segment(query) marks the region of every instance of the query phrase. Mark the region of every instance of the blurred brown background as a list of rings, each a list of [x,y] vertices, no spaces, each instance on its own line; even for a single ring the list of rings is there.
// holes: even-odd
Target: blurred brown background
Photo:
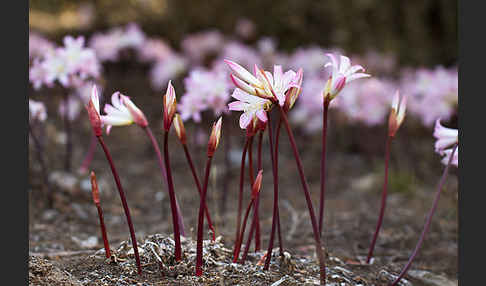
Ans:
[[[256,39],[262,36],[272,36],[279,40],[279,46],[285,50],[292,50],[298,46],[315,43],[325,47],[340,47],[351,53],[362,53],[370,50],[386,53],[394,53],[397,57],[399,65],[415,66],[452,65],[457,63],[458,48],[457,39],[457,0],[419,0],[397,1],[363,0],[330,0],[326,1],[266,0],[238,1],[214,0],[205,1],[173,0],[90,1],[46,0],[30,0],[29,22],[30,28],[47,34],[56,39],[67,33],[78,33],[89,34],[97,30],[134,21],[141,25],[142,29],[149,35],[159,35],[169,40],[174,47],[178,47],[180,41],[185,34],[209,28],[217,28],[228,35],[232,33],[238,20],[247,18],[256,24]]]

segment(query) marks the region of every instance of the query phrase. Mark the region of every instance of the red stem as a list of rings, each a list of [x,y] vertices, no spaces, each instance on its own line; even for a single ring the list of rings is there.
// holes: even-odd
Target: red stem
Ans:
[[[242,258],[240,261],[241,264],[244,264],[245,261],[249,250],[253,235],[253,233],[256,228],[257,217],[256,216],[256,200],[257,202],[259,196],[256,196],[258,197],[254,200],[252,200],[253,204],[253,216],[252,223],[250,227],[250,231],[248,236],[247,239],[247,243],[245,244],[245,248],[243,253]],[[243,240],[243,235],[241,235],[241,241]],[[241,242],[240,241],[240,246],[241,244]],[[237,260],[233,261],[236,262],[236,261]]]
[[[255,223],[255,250],[256,252],[260,251],[261,245],[260,221],[259,218],[259,195],[256,200],[254,208],[255,214],[254,214],[256,222]],[[261,170],[262,168],[262,147],[263,135],[263,131],[260,131],[259,135],[258,146],[257,170]]]
[[[96,144],[96,137],[94,134],[92,136],[91,135],[90,144],[88,148],[88,151],[79,169],[81,173],[85,173],[87,172],[93,158],[95,148]]]
[[[191,156],[189,152],[186,144],[182,144],[185,154],[186,158],[190,167],[193,177],[197,187],[198,192],[201,197],[202,190],[199,179],[192,160]],[[212,232],[212,239],[214,242],[215,238],[215,229],[214,229],[207,205],[205,205],[204,210],[208,223],[209,228]]]
[[[230,154],[231,148],[231,128],[230,124],[226,124],[223,126],[224,130],[222,136],[224,136],[224,162],[225,168],[222,186],[222,192],[220,204],[220,211],[221,217],[225,217],[228,192],[230,181],[231,181],[232,173]],[[229,121],[231,115],[225,115]]]
[[[164,156],[166,168],[167,178],[169,190],[170,203],[171,207],[173,227],[174,232],[175,250],[175,260],[180,262],[181,258],[181,251],[180,232],[178,220],[178,214],[176,198],[173,184],[172,177],[170,162],[168,148],[168,138],[169,132],[165,131],[164,134]]]
[[[233,263],[236,263],[238,259],[241,247],[242,242],[244,238],[244,234],[246,227],[247,221],[249,214],[249,213],[254,202],[254,198],[253,200],[252,198],[245,212],[244,221],[243,219],[242,229],[240,235],[237,242],[235,246],[235,250],[234,254]]]
[[[204,213],[204,209],[207,203],[205,202],[208,184],[212,158],[208,156],[205,172],[205,178],[201,196],[200,201],[199,213],[198,218],[197,243],[196,270],[196,276],[202,276],[202,267],[203,261],[202,257],[203,251],[203,241]]]
[[[142,273],[136,238],[134,228],[132,222],[130,213],[124,192],[117,172],[114,163],[110,154],[101,136],[97,136],[98,140],[103,149],[110,166],[111,170],[117,186],[126,217],[130,233],[133,248],[139,275],[143,274]]]
[[[111,256],[110,248],[108,240],[105,226],[103,217],[103,213],[100,204],[96,204],[96,205],[98,212],[100,223],[101,230],[103,242],[104,242],[104,246],[105,250],[106,258],[110,258]]]
[[[276,175],[278,179],[278,164],[279,144],[280,133],[282,122],[282,120],[280,119],[276,129],[275,150],[275,155],[274,157],[276,169]],[[283,255],[283,242],[281,234],[280,216],[279,214],[278,199],[277,202],[277,232],[279,243],[279,252],[282,257]],[[277,190],[278,192],[278,187]]]
[[[303,169],[299,153],[296,145],[295,140],[286,115],[282,107],[279,107],[280,113],[285,125],[291,145],[298,169],[301,181],[309,212],[311,220],[313,231],[316,247],[316,252],[319,260],[320,266],[320,281],[321,285],[325,285],[326,281],[325,262],[324,254],[321,247],[321,242],[316,219],[309,191],[308,190],[308,186]]]
[[[389,163],[390,151],[390,147],[393,137],[388,136],[386,141],[385,150],[385,175],[384,179],[382,196],[381,201],[381,206],[375,232],[371,243],[366,262],[369,264],[372,257],[376,241],[381,228],[382,223],[386,206],[387,195],[388,175]]]
[[[272,219],[272,225],[267,254],[263,270],[268,270],[269,268],[271,258],[272,254],[275,231],[276,225],[278,218],[278,175],[276,158],[274,158],[273,139],[271,117],[269,113],[267,125],[268,127],[268,132],[270,152],[271,157],[273,178],[274,194],[273,214]]]
[[[167,171],[163,160],[161,154],[158,144],[149,126],[147,126],[143,128],[148,136],[151,142],[156,154],[158,161],[159,167],[161,171],[163,179],[165,183],[170,197],[169,186],[167,176]],[[181,235],[185,237],[184,225],[182,213],[179,206],[177,198],[176,199],[177,220],[179,225]]]
[[[425,225],[418,242],[410,258],[398,277],[396,279],[391,285],[392,286],[397,285],[398,283],[403,277],[406,274],[419,250],[424,240],[426,234],[430,226],[431,221],[437,206],[443,187],[443,185],[447,177],[449,168],[451,164],[454,155],[458,146],[457,143],[453,149],[450,156],[448,163],[444,171],[440,180],[436,194],[433,203],[432,207],[427,217]]]
[[[238,206],[237,215],[236,228],[235,243],[235,247],[240,235],[241,220],[242,204],[243,197],[244,179],[244,175],[246,154],[249,142],[248,137],[245,137],[245,143],[243,148],[242,155],[240,171],[239,193],[238,200]],[[235,250],[236,252],[236,247]]]
[[[323,119],[322,140],[321,163],[321,173],[320,198],[319,221],[319,233],[322,237],[323,220],[324,214],[325,190],[325,180],[326,158],[326,150],[327,124],[328,110],[330,101],[327,99],[323,99]]]

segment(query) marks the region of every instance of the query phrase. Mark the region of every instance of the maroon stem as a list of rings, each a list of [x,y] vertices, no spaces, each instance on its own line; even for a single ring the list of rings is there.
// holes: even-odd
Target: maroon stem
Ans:
[[[410,258],[398,277],[396,279],[391,285],[392,286],[397,285],[398,283],[403,277],[406,274],[419,250],[424,240],[426,234],[430,226],[431,221],[437,206],[443,187],[443,185],[447,177],[449,168],[451,164],[454,155],[458,146],[459,145],[455,144],[450,156],[448,163],[444,171],[440,180],[436,194],[433,203],[432,207],[427,217],[425,225],[418,242]]]
[[[96,144],[96,137],[94,134],[91,136],[90,143],[90,144],[88,148],[88,151],[79,169],[81,173],[86,173],[90,165],[93,158],[95,148]]]
[[[256,200],[254,208],[255,214],[254,213],[255,219],[255,252],[260,251],[261,245],[261,234],[260,229],[259,208],[259,197],[260,199],[259,195]],[[262,168],[262,148],[263,136],[263,132],[262,130],[259,134],[258,147],[257,170],[261,170]]]
[[[245,143],[243,148],[242,155],[240,171],[239,193],[238,200],[237,219],[236,223],[236,227],[235,244],[237,243],[240,236],[241,218],[242,206],[243,194],[244,182],[245,164],[246,154],[249,142],[249,141],[248,137],[245,137]]]
[[[320,186],[320,198],[319,221],[319,233],[322,237],[323,220],[324,214],[325,190],[325,181],[326,159],[326,142],[327,132],[328,110],[330,101],[326,97],[323,101],[323,120],[322,139],[321,162],[321,172],[320,177],[321,175]]]
[[[238,259],[241,247],[242,242],[244,238],[244,235],[246,227],[247,221],[249,214],[249,213],[254,202],[254,198],[253,200],[252,198],[245,212],[242,228],[240,235],[236,244],[235,243],[235,248],[233,260],[233,263],[236,263]]]
[[[203,251],[203,241],[204,213],[204,209],[207,203],[205,202],[208,184],[211,165],[212,157],[208,156],[205,172],[205,178],[201,196],[200,199],[200,203],[198,219],[197,242],[196,265],[196,276],[202,276],[202,267],[203,261],[202,257]]]
[[[147,126],[143,128],[150,139],[158,160],[159,167],[161,171],[163,179],[165,183],[170,197],[169,186],[167,176],[167,171],[161,155],[161,153],[157,142],[149,126]],[[176,200],[177,221],[179,225],[181,236],[185,236],[183,217],[178,202],[176,197],[176,199]]]
[[[273,137],[272,130],[271,117],[269,113],[267,125],[268,127],[268,132],[270,152],[272,167],[273,178],[274,194],[273,214],[272,219],[272,225],[267,254],[263,270],[268,270],[269,268],[271,258],[272,254],[275,231],[278,218],[278,174],[277,169],[276,158],[274,158]]]
[[[66,145],[65,166],[65,171],[71,171],[71,161],[73,149],[72,138],[71,122],[69,118],[69,113],[68,94],[64,93],[63,101],[62,104],[64,104],[64,125],[66,136]]]
[[[320,236],[318,231],[318,227],[310,194],[308,190],[308,186],[303,169],[299,153],[296,145],[295,140],[286,115],[282,107],[279,107],[280,113],[285,125],[291,145],[298,169],[301,181],[309,212],[311,220],[316,247],[316,250],[320,265],[320,281],[321,285],[325,285],[326,281],[325,263],[325,259],[324,254],[321,247],[321,243]]]
[[[390,151],[390,147],[393,137],[388,136],[386,141],[385,150],[385,175],[384,179],[382,196],[381,201],[381,206],[375,232],[371,243],[366,262],[369,264],[372,257],[376,241],[381,228],[382,223],[386,206],[387,195],[388,175],[389,163]]]
[[[249,234],[247,238],[247,243],[245,244],[245,248],[243,253],[242,258],[240,261],[241,264],[244,264],[245,261],[249,250],[253,235],[254,231],[256,228],[257,217],[256,214],[256,202],[258,198],[258,196],[253,202],[253,216],[252,223],[251,225]],[[244,239],[243,235],[241,235],[241,241]]]
[[[183,144],[183,148],[185,153],[186,158],[190,167],[193,177],[197,187],[198,192],[201,197],[202,189],[198,176],[193,163],[192,158],[189,152],[186,144]],[[209,211],[206,204],[205,203],[204,211],[208,222],[208,226],[209,228],[212,232],[212,239],[214,242],[215,238],[215,230],[213,226]]]
[[[31,137],[33,140],[36,151],[37,157],[38,160],[41,168],[42,177],[43,177],[44,184],[47,190],[48,207],[51,208],[53,207],[53,203],[54,199],[53,196],[53,192],[49,180],[47,167],[45,162],[44,153],[43,147],[33,130],[30,121],[29,123],[29,130]]]
[[[180,232],[178,220],[178,214],[176,198],[172,178],[171,168],[170,164],[168,148],[168,138],[169,132],[165,130],[164,135],[164,157],[165,161],[167,178],[170,201],[172,216],[173,228],[174,232],[175,250],[175,260],[180,262],[181,258],[181,251]]]
[[[106,258],[110,258],[111,256],[110,248],[108,240],[105,226],[103,217],[103,213],[100,204],[96,204],[96,205],[98,212],[100,222],[100,226],[102,235],[102,239],[103,239],[106,257]]]
[[[117,172],[114,163],[110,154],[101,136],[97,136],[99,142],[103,149],[110,166],[114,178],[116,183],[117,187],[127,220],[128,225],[132,242],[135,257],[138,270],[138,274],[141,275],[142,273],[136,238],[134,228],[133,226],[129,209],[123,189]]]
[[[231,145],[231,128],[230,124],[226,124],[222,127],[225,129],[223,133],[224,139],[224,162],[225,168],[222,186],[222,191],[220,205],[220,213],[222,218],[225,218],[227,200],[229,185],[232,175],[231,161],[230,157]],[[229,120],[230,115],[227,115]],[[224,219],[222,222],[224,223]]]
[[[280,119],[276,129],[275,150],[275,155],[274,157],[276,169],[276,175],[278,179],[278,164],[279,144],[280,133],[282,122],[282,120]],[[280,216],[279,214],[278,199],[277,202],[277,231],[279,243],[279,252],[282,257],[283,254],[283,242],[281,234]],[[278,192],[278,187],[277,190]]]

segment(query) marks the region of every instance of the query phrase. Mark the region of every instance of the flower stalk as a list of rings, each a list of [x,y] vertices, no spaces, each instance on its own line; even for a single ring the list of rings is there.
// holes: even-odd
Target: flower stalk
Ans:
[[[320,236],[318,230],[318,226],[313,207],[311,198],[308,189],[308,185],[305,176],[302,164],[291,128],[284,110],[280,106],[279,110],[285,126],[291,145],[296,162],[298,170],[307,204],[311,220],[315,242],[316,252],[319,260],[320,268],[320,281],[321,285],[326,285],[325,259],[325,255],[321,246],[321,241]]]
[[[47,190],[47,199],[48,207],[51,208],[53,207],[54,199],[52,188],[49,179],[48,172],[45,160],[43,147],[39,139],[34,132],[31,125],[31,122],[29,122],[29,132],[33,140],[37,156],[41,169],[42,176],[43,178],[44,184]]]
[[[330,101],[329,97],[325,97],[323,101],[323,117],[322,139],[321,162],[321,171],[320,178],[321,176],[320,185],[320,196],[319,219],[319,233],[322,237],[323,220],[324,216],[325,192],[325,187],[326,165],[326,149],[327,141],[326,143],[327,131],[328,113]]]
[[[431,221],[437,207],[438,202],[443,188],[443,184],[444,184],[447,177],[449,168],[453,160],[454,156],[459,144],[455,143],[450,157],[439,182],[436,194],[431,208],[427,216],[426,222],[422,232],[414,250],[407,263],[404,267],[399,275],[396,279],[390,286],[394,286],[398,284],[400,280],[404,277],[410,267],[420,248],[425,238],[426,233],[427,233],[430,226]]]
[[[106,258],[110,258],[111,257],[111,253],[104,222],[103,213],[100,205],[99,192],[98,186],[96,178],[94,171],[91,171],[90,178],[91,179],[92,193],[94,203],[97,209],[100,222],[100,225],[102,237],[104,243],[105,253]]]
[[[386,206],[387,195],[388,175],[389,164],[390,150],[391,143],[396,134],[396,133],[403,122],[405,117],[406,105],[407,100],[405,96],[400,99],[399,91],[397,91],[394,96],[392,103],[391,110],[389,117],[388,124],[388,134],[385,147],[385,174],[382,195],[381,202],[381,206],[378,220],[367,257],[366,263],[369,264],[371,260],[376,242],[383,220],[385,210]]]
[[[202,276],[203,252],[203,238],[204,216],[204,210],[206,207],[206,196],[209,178],[211,166],[212,159],[217,148],[219,144],[221,133],[222,118],[220,117],[218,121],[215,124],[214,122],[208,144],[207,155],[207,159],[205,171],[205,176],[204,183],[201,195],[200,202],[198,220],[197,238],[196,261],[196,276]]]
[[[64,169],[69,172],[71,171],[71,165],[73,149],[72,136],[71,122],[69,118],[69,103],[68,94],[64,92],[63,98],[63,102],[60,104],[64,104],[65,111],[63,117],[65,133],[66,133],[66,149]]]

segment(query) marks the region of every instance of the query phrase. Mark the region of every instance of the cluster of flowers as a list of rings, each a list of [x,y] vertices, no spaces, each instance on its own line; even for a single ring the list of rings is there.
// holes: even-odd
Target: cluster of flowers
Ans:
[[[90,78],[99,78],[101,71],[101,66],[93,50],[85,47],[85,40],[83,36],[75,38],[71,36],[64,37],[62,47],[52,47],[49,42],[40,39],[35,36],[30,40],[41,44],[41,45],[35,48],[33,47],[29,49],[29,56],[34,58],[29,71],[29,78],[32,83],[34,88],[38,89],[44,85],[48,87],[52,87],[57,82],[66,88],[71,88],[81,86]]]

